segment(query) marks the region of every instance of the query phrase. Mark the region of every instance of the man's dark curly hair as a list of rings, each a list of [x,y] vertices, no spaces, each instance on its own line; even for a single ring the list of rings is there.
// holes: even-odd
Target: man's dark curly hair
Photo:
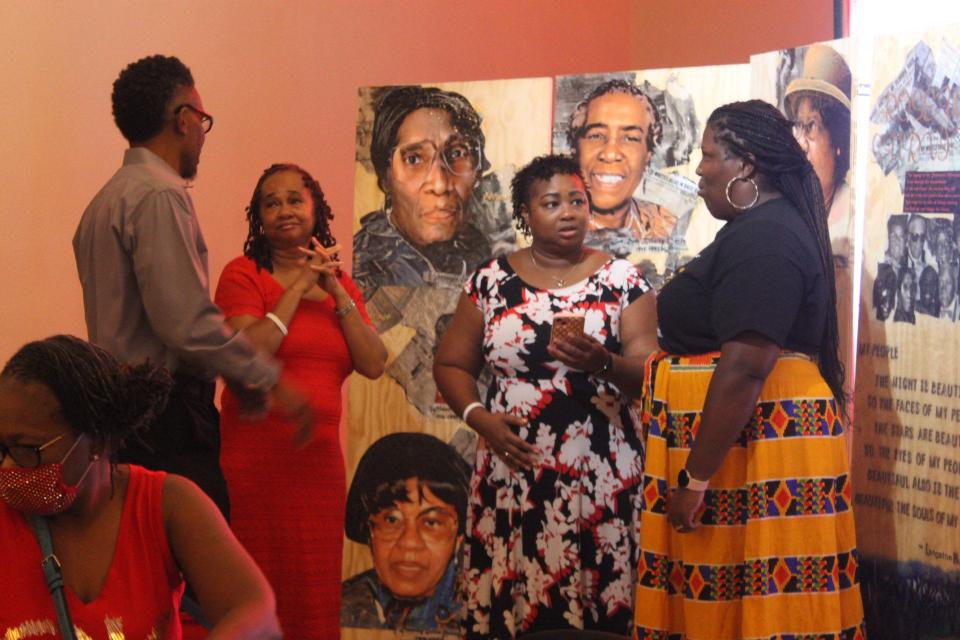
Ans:
[[[126,438],[147,427],[164,410],[173,381],[166,370],[146,364],[131,367],[123,364],[105,350],[73,336],[58,335],[40,341],[30,342],[17,351],[0,372],[0,379],[42,384],[52,392],[58,401],[60,417],[75,431],[87,435],[96,445],[109,446],[112,454]]]
[[[662,139],[662,126],[661,115],[657,107],[649,96],[633,83],[620,79],[611,79],[595,87],[586,98],[577,104],[569,116],[567,131],[567,141],[572,154],[576,158],[578,154],[578,142],[584,135],[586,131],[588,109],[591,102],[598,98],[611,93],[619,93],[633,96],[648,103],[653,114],[653,121],[648,129],[646,141],[648,151],[652,152]]]
[[[318,182],[304,169],[298,165],[290,163],[278,163],[272,165],[265,170],[258,181],[246,211],[246,216],[248,223],[248,235],[244,244],[243,254],[255,261],[258,271],[265,268],[269,272],[273,272],[271,248],[268,240],[264,234],[260,211],[263,184],[271,176],[282,171],[292,171],[301,174],[304,185],[309,191],[313,201],[313,211],[315,222],[312,235],[325,247],[335,246],[336,241],[330,230],[330,223],[333,219],[332,211]]]
[[[578,162],[570,156],[562,155],[544,155],[535,158],[515,174],[511,182],[513,213],[516,227],[527,237],[531,236],[530,228],[523,216],[522,210],[525,206],[529,209],[529,202],[532,185],[537,181],[548,181],[555,175],[577,176],[584,183],[583,176]]]
[[[481,127],[481,117],[467,99],[459,93],[434,88],[412,85],[396,87],[385,94],[375,106],[375,116],[372,134],[370,153],[381,191],[387,193],[386,177],[397,142],[398,131],[407,116],[418,109],[440,109],[450,114],[450,125],[465,139],[476,146],[480,157],[479,175],[490,166],[485,154],[485,137]]]
[[[113,84],[112,105],[114,119],[123,136],[132,144],[144,143],[162,131],[168,105],[178,90],[184,87],[194,87],[194,81],[190,70],[177,57],[154,55],[139,60],[127,66]]]

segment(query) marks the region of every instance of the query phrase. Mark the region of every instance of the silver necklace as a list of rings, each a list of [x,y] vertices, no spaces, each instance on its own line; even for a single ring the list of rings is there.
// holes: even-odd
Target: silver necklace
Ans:
[[[533,247],[530,247],[529,256],[535,268],[544,273],[554,281],[558,287],[563,287],[567,286],[566,278],[577,268],[582,261],[584,256],[582,251],[577,260],[562,276],[558,277],[547,271],[539,265],[535,258]]]

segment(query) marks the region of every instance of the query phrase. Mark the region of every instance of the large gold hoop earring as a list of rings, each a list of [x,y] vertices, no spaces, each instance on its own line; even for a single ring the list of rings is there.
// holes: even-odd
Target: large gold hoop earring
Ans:
[[[742,211],[752,208],[758,202],[760,194],[758,185],[751,177],[741,178],[735,176],[728,181],[725,190],[726,199],[730,206],[737,210]],[[755,195],[752,201],[748,205],[740,206],[734,203],[731,198],[731,187],[737,180],[742,180],[751,183],[755,191]]]

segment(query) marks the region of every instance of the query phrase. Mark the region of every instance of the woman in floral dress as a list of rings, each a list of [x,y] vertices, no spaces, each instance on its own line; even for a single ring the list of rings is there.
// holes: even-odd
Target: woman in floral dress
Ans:
[[[514,211],[518,226],[531,240],[530,246],[482,265],[468,281],[454,317],[438,350],[434,369],[437,385],[448,403],[481,437],[472,479],[463,577],[467,603],[467,638],[512,638],[541,630],[585,629],[630,633],[638,530],[639,485],[643,472],[637,417],[628,396],[639,393],[645,357],[657,348],[654,294],[644,278],[630,263],[582,246],[590,213],[584,183],[576,162],[560,156],[536,158],[517,174],[512,184]],[[550,339],[556,314],[583,316],[583,332]],[[477,377],[485,365],[495,376],[483,403],[478,396]]]

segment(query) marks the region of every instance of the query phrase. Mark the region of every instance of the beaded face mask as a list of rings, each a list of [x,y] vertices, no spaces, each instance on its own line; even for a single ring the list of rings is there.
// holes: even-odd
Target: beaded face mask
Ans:
[[[59,462],[43,464],[33,468],[25,468],[17,467],[0,469],[0,496],[11,508],[28,515],[42,515],[47,516],[61,513],[69,508],[77,498],[79,488],[94,462],[90,462],[75,486],[67,485],[63,477],[63,464],[73,451],[84,434],[80,434],[70,449]]]

